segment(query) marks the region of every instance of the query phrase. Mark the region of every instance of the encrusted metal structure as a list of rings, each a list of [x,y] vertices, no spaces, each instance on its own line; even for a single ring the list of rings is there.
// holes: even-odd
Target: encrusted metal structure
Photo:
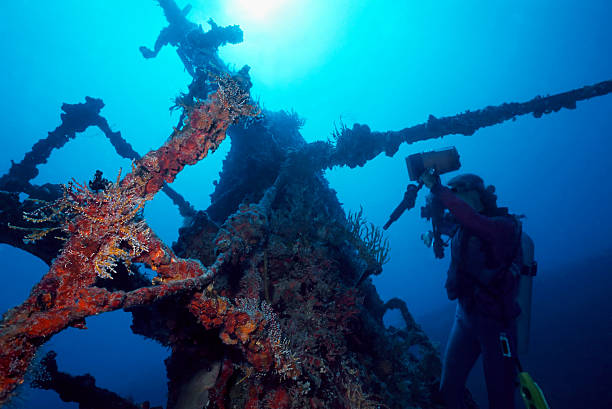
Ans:
[[[510,103],[444,118],[429,117],[428,122],[398,131],[374,132],[365,124],[339,130],[333,141],[306,143],[298,131],[302,122],[295,113],[259,111],[249,96],[250,82],[248,65],[233,73],[217,56],[217,47],[243,39],[238,26],[218,27],[211,19],[209,32],[187,20],[188,9],[180,10],[172,0],[159,0],[170,25],[162,30],[153,50],[141,46],[143,57],[152,59],[163,45],[173,45],[193,80],[188,93],[177,98],[176,108],[183,110],[180,122],[163,146],[141,157],[100,115],[102,100],[87,97],[84,104],[64,104],[61,125],[40,141],[0,179],[0,241],[25,250],[45,261],[51,268],[22,304],[5,313],[0,328],[0,404],[7,402],[24,377],[37,349],[55,334],[70,326],[86,329],[86,317],[122,308],[133,314],[133,331],[171,348],[172,354],[166,362],[168,379],[168,409],[225,408],[441,408],[436,395],[441,366],[438,353],[412,318],[404,302],[395,298],[383,304],[367,275],[381,273],[387,249],[379,230],[365,223],[361,214],[347,217],[322,172],[334,166],[362,166],[382,152],[392,156],[401,144],[458,133],[469,136],[479,129],[530,113],[537,117],[565,108],[574,109],[578,101],[612,92],[612,81],[521,103]],[[33,186],[37,168],[51,153],[91,125],[101,128],[121,156],[134,160],[132,170],[110,182],[99,175],[88,184]],[[136,404],[97,387],[90,376],[73,376],[60,372],[52,352],[33,371],[34,387],[56,390],[62,399],[79,403],[82,408],[149,408],[149,403]],[[168,186],[185,166],[201,161],[229,135],[233,141],[208,209],[197,211]],[[172,249],[160,241],[143,219],[141,209],[161,189],[171,196],[187,221]],[[402,329],[384,327],[383,316],[390,308],[400,310],[407,326]],[[151,283],[134,267],[134,262],[146,264],[158,273]]]

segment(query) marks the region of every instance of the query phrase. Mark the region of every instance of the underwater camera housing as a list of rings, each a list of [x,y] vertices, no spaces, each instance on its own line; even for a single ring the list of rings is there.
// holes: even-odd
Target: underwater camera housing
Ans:
[[[419,153],[410,155],[405,158],[410,180],[417,181],[425,171],[433,171],[435,175],[438,175],[460,169],[459,153],[455,147],[450,147],[439,150]],[[382,229],[386,230],[402,215],[404,211],[411,209],[415,206],[416,199],[418,191],[422,188],[423,184],[420,180],[418,185],[412,184],[408,185],[403,199],[390,216],[390,218]],[[421,209],[421,217],[431,220],[434,225],[434,233],[438,232],[437,224],[442,221],[444,212],[444,207],[428,198],[428,204]],[[434,249],[438,249],[441,245],[439,234],[436,234],[436,240],[434,240]],[[442,254],[442,250],[437,250],[436,255]]]
[[[405,158],[410,180],[417,181],[419,178],[426,170],[433,169],[437,175],[438,175],[457,170],[461,167],[460,159],[457,149],[454,147],[450,147],[439,150],[412,154]]]
[[[430,194],[427,198],[425,206],[421,207],[421,217],[432,221],[432,230],[421,236],[425,244],[429,247],[433,245],[434,254],[436,258],[444,258],[444,249],[448,244],[440,237],[444,234],[450,237],[455,233],[456,222],[450,213],[446,212],[444,207],[438,198]],[[436,176],[460,169],[461,166],[459,154],[455,147],[449,147],[444,149],[414,154],[405,158],[410,180],[418,180],[425,171],[432,171]]]

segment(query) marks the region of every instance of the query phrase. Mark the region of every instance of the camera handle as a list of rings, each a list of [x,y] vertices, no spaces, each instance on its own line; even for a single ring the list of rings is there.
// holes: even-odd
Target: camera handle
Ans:
[[[423,182],[419,182],[419,185],[412,184],[408,184],[407,189],[402,200],[398,206],[394,210],[390,216],[388,221],[383,227],[384,230],[387,230],[390,226],[393,223],[407,210],[414,208],[416,202],[416,198],[419,191],[423,187]]]

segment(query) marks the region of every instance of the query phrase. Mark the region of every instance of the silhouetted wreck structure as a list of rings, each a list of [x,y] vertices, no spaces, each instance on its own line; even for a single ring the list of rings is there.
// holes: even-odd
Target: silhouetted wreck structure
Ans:
[[[164,44],[173,46],[193,79],[188,93],[177,98],[177,107],[184,110],[178,127],[163,147],[142,157],[100,115],[102,100],[86,97],[86,103],[62,105],[61,125],[40,141],[0,179],[0,241],[38,256],[52,267],[24,304],[9,312],[0,329],[1,345],[19,345],[0,352],[0,403],[6,402],[23,378],[33,352],[53,335],[68,326],[84,328],[86,316],[123,307],[133,315],[132,330],[173,350],[166,362],[168,381],[167,409],[224,408],[442,408],[435,398],[441,366],[438,353],[411,316],[404,302],[395,298],[384,304],[369,279],[356,286],[361,276],[381,273],[385,247],[375,235],[363,236],[361,215],[348,218],[322,173],[333,166],[362,166],[382,152],[394,156],[400,144],[455,134],[471,135],[478,129],[531,113],[537,117],[565,108],[574,109],[578,101],[612,92],[612,81],[521,103],[511,103],[443,118],[429,117],[428,122],[398,131],[376,132],[360,124],[336,132],[334,141],[306,143],[299,132],[302,121],[294,112],[248,112],[248,91],[251,85],[248,66],[232,73],[217,55],[218,47],[243,39],[239,26],[219,27],[211,19],[209,32],[186,19],[189,9],[180,10],[172,0],[159,0],[170,25],[162,30],[152,50],[142,46],[143,57],[153,58]],[[69,191],[68,204],[87,196],[78,209],[86,209],[103,194],[125,194],[139,206],[127,210],[133,220],[119,220],[138,239],[148,244],[129,256],[120,252],[137,244],[116,244],[113,279],[103,277],[110,260],[89,258],[104,274],[89,273],[87,281],[72,281],[69,294],[86,294],[81,302],[90,308],[61,303],[61,294],[67,291],[56,277],[74,277],[80,273],[63,249],[63,239],[74,240],[71,228],[60,230],[60,239],[44,234],[37,240],[22,240],[35,229],[52,229],[59,221],[49,218],[34,226],[23,221],[22,213],[34,214],[43,202],[61,201],[67,191],[56,185],[35,186],[31,182],[52,151],[91,126],[99,126],[121,156],[135,161],[134,170],[115,185],[98,174],[89,187]],[[79,408],[149,408],[149,403],[137,404],[96,386],[92,376],[72,376],[59,371],[52,352],[44,358],[33,375],[33,387],[56,390],[62,399],[79,403]],[[223,139],[226,129],[233,142],[207,210],[197,211],[166,184],[186,165],[201,159]],[[138,210],[142,202],[161,189],[175,201],[186,221],[171,250],[145,228]],[[388,309],[399,309],[407,325],[402,329],[384,327],[383,316]],[[130,260],[151,265],[159,273],[153,286]],[[64,223],[78,231],[78,214]],[[195,138],[206,144],[205,152],[191,142]],[[49,324],[50,317],[63,318],[62,324]]]

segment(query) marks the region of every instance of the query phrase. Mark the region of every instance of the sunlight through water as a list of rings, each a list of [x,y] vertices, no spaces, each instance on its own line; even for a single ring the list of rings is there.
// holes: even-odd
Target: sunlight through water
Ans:
[[[233,10],[247,21],[251,21],[261,23],[269,23],[274,19],[280,17],[280,15],[284,13],[291,2],[288,0],[231,0],[226,3],[226,7]]]

